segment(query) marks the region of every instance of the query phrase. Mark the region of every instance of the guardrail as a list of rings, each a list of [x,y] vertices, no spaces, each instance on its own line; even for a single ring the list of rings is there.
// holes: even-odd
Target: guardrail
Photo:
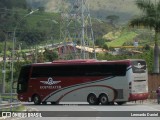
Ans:
[[[4,113],[3,112],[7,113],[11,112],[10,113],[14,111],[18,111],[22,105],[20,102],[16,102],[18,103],[12,103],[4,104],[0,104],[0,113]],[[11,117],[13,116],[9,116],[7,115],[3,116],[3,114],[0,114],[0,120],[3,119],[7,119]]]
[[[17,94],[16,93],[10,94],[12,93],[3,93],[1,94],[0,95],[0,103],[1,105],[2,101],[13,102],[17,102],[18,101],[17,98]]]
[[[21,104],[17,98],[17,94],[15,93],[10,94],[12,93],[1,93],[0,96],[0,112],[2,108],[7,108],[7,109],[12,107],[16,107],[20,104]]]
[[[10,103],[4,104],[0,104],[0,111],[4,111],[11,110],[14,108],[17,108],[21,106],[22,104],[19,102],[15,103]]]
[[[12,94],[10,93],[1,93],[1,96],[10,96]],[[16,96],[18,94],[16,93],[12,93],[13,96]]]

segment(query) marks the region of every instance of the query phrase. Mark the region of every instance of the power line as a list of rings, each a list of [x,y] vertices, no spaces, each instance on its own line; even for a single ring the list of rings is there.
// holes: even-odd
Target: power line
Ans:
[[[68,8],[64,9],[62,9],[62,8],[66,8],[64,7],[61,8],[61,35],[61,39],[63,39],[64,45],[64,50],[62,58],[64,59],[68,59],[67,56],[67,54],[73,56],[72,59],[79,58],[83,59],[96,58],[94,44],[94,39],[92,27],[91,18],[89,9],[89,5],[87,5],[86,0],[75,0]],[[90,53],[92,48],[93,51],[91,52],[95,55],[91,56],[90,57],[89,51]],[[79,41],[78,48],[77,46],[78,40]],[[69,46],[72,46],[72,48],[67,47]],[[77,48],[79,49],[81,50],[77,50]],[[72,58],[68,58],[70,59]]]

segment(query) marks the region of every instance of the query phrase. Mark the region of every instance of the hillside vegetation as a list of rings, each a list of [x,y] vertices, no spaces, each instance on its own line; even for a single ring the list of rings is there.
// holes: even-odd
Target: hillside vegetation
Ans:
[[[106,17],[110,15],[114,15],[119,16],[118,24],[119,23],[123,24],[125,23],[129,20],[134,16],[138,14],[139,12],[139,11],[134,3],[136,1],[134,0],[87,0],[87,3],[89,6],[91,14],[91,16],[93,16],[100,19],[106,20]],[[47,11],[51,12],[56,11],[56,12],[60,10],[62,6],[62,1],[66,3],[64,4],[72,4],[76,1],[72,0],[38,0],[26,0],[28,1],[28,5],[32,6],[32,8],[43,7],[41,6],[45,7],[46,11]],[[71,6],[70,9],[72,8]]]
[[[12,2],[0,0],[1,1],[0,6],[2,6],[2,9],[0,9],[0,20],[1,24],[0,33],[0,51],[2,52],[4,48],[4,44],[5,36],[6,32],[8,34],[7,41],[7,49],[10,50],[12,46],[13,32],[15,28],[16,27],[17,27],[16,32],[16,46],[17,50],[18,48],[21,43],[21,48],[33,47],[38,44],[42,44],[47,43],[49,44],[55,42],[63,42],[63,41],[60,37],[60,30],[61,22],[60,13],[49,12],[45,12],[45,9],[42,9],[48,6],[49,3],[51,5],[56,3],[57,0],[46,0],[45,2],[42,0],[28,0],[26,4],[26,0],[12,0],[15,2]],[[133,45],[134,39],[138,39],[140,43],[144,45],[147,44],[151,44],[151,43],[153,39],[152,37],[153,35],[146,32],[144,33],[145,30],[140,31],[136,31],[128,30],[127,26],[123,26],[123,30],[121,30],[122,27],[113,25],[106,21],[100,20],[103,22],[100,22],[94,19],[92,19],[93,25],[93,29],[96,43],[99,43],[96,45],[103,46],[104,42],[105,44],[106,42],[108,46],[121,46],[125,44]],[[102,0],[98,1],[96,0],[92,0],[92,2],[90,0],[86,1],[90,4],[90,7],[91,11],[95,11],[97,17],[99,13],[104,17],[109,15],[108,11],[112,11],[112,13],[120,12],[123,14],[121,15],[126,15],[125,12],[131,13],[132,14],[136,14],[138,11],[134,3],[134,0],[113,0],[112,2],[109,0]],[[26,17],[25,16],[31,12],[31,7],[35,9],[32,10],[34,10],[38,8],[40,10]],[[106,36],[105,35],[112,37],[110,42],[108,42],[108,38],[106,39],[102,36]],[[66,0],[65,2],[73,3],[73,1],[71,0]],[[143,36],[148,35],[148,38]],[[102,41],[103,37],[106,40]],[[56,6],[55,8],[60,6],[53,5]],[[99,10],[104,12],[102,12],[98,12]],[[57,4],[59,3],[58,1]],[[112,34],[109,33],[114,33]]]
[[[9,58],[11,58],[12,45],[13,41],[13,34],[15,29],[15,47],[16,51],[15,56],[17,59],[14,64],[14,76],[15,80],[17,79],[21,66],[25,64],[29,64],[35,62],[47,62],[52,61],[58,59],[58,55],[57,51],[51,51],[45,48],[42,54],[36,51],[39,46],[43,45],[63,42],[63,39],[60,38],[64,31],[60,32],[60,28],[64,26],[61,24],[62,20],[60,16],[59,7],[58,5],[61,0],[27,0],[27,4],[25,0],[0,0],[0,57],[1,59],[0,66],[2,69],[4,65],[2,60],[4,56],[5,41],[6,43],[6,55],[7,59],[6,68],[6,79],[8,91],[10,87],[9,81],[10,82],[11,73],[10,64]],[[92,24],[96,47],[101,47],[105,51],[102,53],[97,53],[97,59],[107,60],[130,59],[146,59],[149,71],[150,72],[152,71],[153,61],[153,45],[154,35],[152,31],[144,29],[128,28],[128,20],[130,19],[139,12],[134,3],[134,0],[88,0],[89,5],[90,3],[90,8],[92,20]],[[144,47],[143,49],[135,48],[133,49],[137,51],[139,50],[141,54],[135,54],[131,52],[133,51],[126,48],[120,49],[122,51],[120,55],[115,55],[109,54],[116,51],[111,47],[124,46],[133,46],[135,39],[138,43],[138,44]],[[113,24],[105,18],[110,15],[116,15],[117,21]],[[31,58],[27,59],[26,54],[30,52]],[[68,4],[72,2],[73,4],[73,0],[64,0]],[[3,76],[2,72],[0,72],[0,84],[1,82]],[[32,14],[29,14],[38,8],[40,9]]]
[[[132,32],[124,32],[120,34],[120,35],[110,42],[106,42],[109,47],[115,47],[124,45],[124,43],[129,43],[127,42],[134,43],[134,38],[138,35],[136,33],[131,31]]]

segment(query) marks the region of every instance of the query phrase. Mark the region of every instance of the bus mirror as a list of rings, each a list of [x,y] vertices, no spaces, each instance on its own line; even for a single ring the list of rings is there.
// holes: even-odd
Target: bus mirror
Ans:
[[[12,88],[13,89],[17,89],[17,81],[13,81]]]

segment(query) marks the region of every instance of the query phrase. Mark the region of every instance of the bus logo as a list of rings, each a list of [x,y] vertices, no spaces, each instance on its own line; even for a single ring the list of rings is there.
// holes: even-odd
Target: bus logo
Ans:
[[[49,76],[48,81],[39,81],[42,83],[48,85],[54,85],[60,83],[62,81],[55,81],[50,77]]]
[[[133,66],[139,69],[143,68],[145,65],[141,65],[141,63],[138,63],[138,65],[135,65]]]

